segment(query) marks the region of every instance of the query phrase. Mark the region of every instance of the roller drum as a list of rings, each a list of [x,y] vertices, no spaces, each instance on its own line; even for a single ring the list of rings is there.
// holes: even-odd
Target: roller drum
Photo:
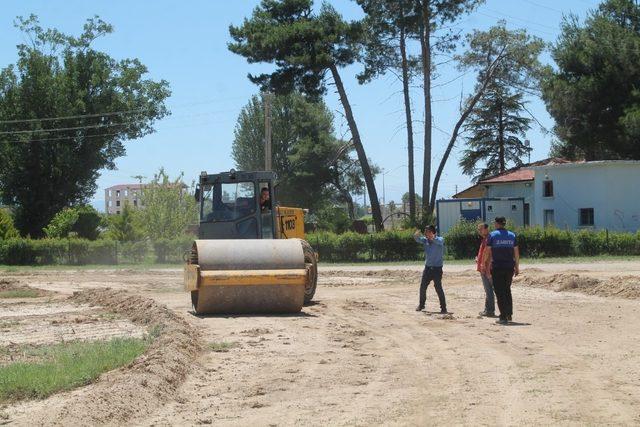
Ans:
[[[232,240],[195,240],[190,260],[193,265],[187,265],[185,272],[185,288],[191,291],[194,308],[197,314],[236,313],[288,313],[300,311],[305,300],[305,290],[308,286],[309,276],[305,263],[305,255],[303,249],[303,240],[297,239],[275,240]]]

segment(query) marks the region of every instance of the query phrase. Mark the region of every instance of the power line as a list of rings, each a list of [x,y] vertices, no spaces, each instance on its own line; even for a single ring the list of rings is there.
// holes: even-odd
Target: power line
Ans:
[[[55,132],[79,130],[105,128],[117,126],[122,126],[130,124],[138,123],[138,121],[133,120],[119,123],[114,123],[78,126],[74,127],[58,128],[35,129],[31,130],[5,131],[0,132],[0,135],[14,135],[41,132]],[[235,109],[228,109],[224,110],[220,110],[211,112],[167,117],[171,119],[188,118],[235,111]]]
[[[3,143],[21,143],[42,142],[46,142],[67,140],[71,140],[80,138],[84,139],[89,138],[97,138],[111,136],[121,135],[123,132],[117,132],[113,133],[102,133],[94,135],[89,135],[57,137],[53,138],[31,139],[18,140],[6,141],[0,140],[0,144]],[[228,121],[225,120],[221,121],[209,122],[178,126],[173,126],[161,128],[156,130],[156,132],[168,129],[176,129],[200,126],[203,126],[216,124],[227,123]]]
[[[557,30],[557,28],[555,27],[550,26],[538,23],[534,21],[527,20],[525,19],[512,16],[499,11],[494,10],[489,8],[484,8],[492,13],[496,13],[503,16],[508,18],[517,20],[544,28],[553,30]]]
[[[65,116],[39,118],[7,120],[0,120],[0,124],[30,123],[37,122],[56,121],[61,120],[85,118],[102,117],[106,117],[114,115],[128,114],[147,111],[151,110],[151,108],[143,108],[139,109],[125,110],[100,113]],[[234,98],[217,99],[183,104],[172,107],[173,108],[182,108],[191,106],[200,105],[239,99],[243,97],[232,97]]]
[[[531,0],[522,0],[524,1],[535,6],[549,10],[563,14],[565,13],[564,11],[548,6],[538,3],[535,2]]]

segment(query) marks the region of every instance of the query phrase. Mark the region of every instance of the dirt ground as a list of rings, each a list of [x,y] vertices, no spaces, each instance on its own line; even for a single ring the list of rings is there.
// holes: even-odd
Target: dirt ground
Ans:
[[[166,347],[153,357],[176,357],[164,370],[186,369],[184,379],[158,390],[140,379],[139,364],[110,377],[136,390],[111,401],[104,381],[39,402],[25,402],[3,409],[6,421],[18,424],[79,422],[138,425],[372,425],[432,425],[436,424],[495,425],[550,424],[582,425],[640,424],[640,262],[590,264],[536,264],[526,268],[514,285],[514,324],[504,327],[476,315],[483,309],[483,290],[476,273],[468,266],[445,267],[444,285],[451,316],[434,314],[438,307],[434,289],[428,288],[427,313],[415,313],[420,267],[322,267],[315,303],[296,315],[196,317],[191,313],[189,296],[182,292],[180,270],[0,273],[5,278],[64,295],[105,287],[120,291],[121,301],[130,301],[128,316],[149,297],[158,314],[176,317],[184,339],[198,340],[202,350]],[[70,301],[70,304],[98,304],[108,307],[111,294],[95,290],[103,299]],[[58,407],[77,418],[32,418]],[[165,375],[161,369],[154,371],[152,358],[146,360],[146,374]],[[87,404],[87,396],[105,395],[98,404]]]

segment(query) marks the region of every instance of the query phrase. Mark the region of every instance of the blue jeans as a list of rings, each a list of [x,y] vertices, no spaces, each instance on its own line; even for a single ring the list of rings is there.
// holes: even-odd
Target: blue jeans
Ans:
[[[480,273],[485,293],[485,307],[484,311],[488,314],[495,314],[495,303],[493,286],[492,279],[484,274]]]

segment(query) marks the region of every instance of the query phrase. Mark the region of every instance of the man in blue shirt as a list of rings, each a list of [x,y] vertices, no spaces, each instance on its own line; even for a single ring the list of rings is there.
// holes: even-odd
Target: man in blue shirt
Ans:
[[[436,229],[432,224],[425,228],[424,236],[417,229],[414,235],[416,241],[424,246],[425,256],[425,268],[422,276],[419,295],[419,304],[415,311],[421,311],[425,308],[426,298],[426,291],[430,282],[433,281],[439,300],[442,315],[447,313],[445,295],[442,287],[442,283],[444,247],[444,239],[436,235]]]
[[[512,280],[514,276],[519,274],[519,250],[516,234],[505,229],[506,221],[505,217],[496,217],[495,222],[496,230],[489,234],[487,245],[491,250],[485,253],[486,263],[490,262],[491,268],[490,274],[493,280],[493,287],[495,292],[500,313],[499,320],[495,323],[506,324],[511,321],[513,312],[511,288]]]

